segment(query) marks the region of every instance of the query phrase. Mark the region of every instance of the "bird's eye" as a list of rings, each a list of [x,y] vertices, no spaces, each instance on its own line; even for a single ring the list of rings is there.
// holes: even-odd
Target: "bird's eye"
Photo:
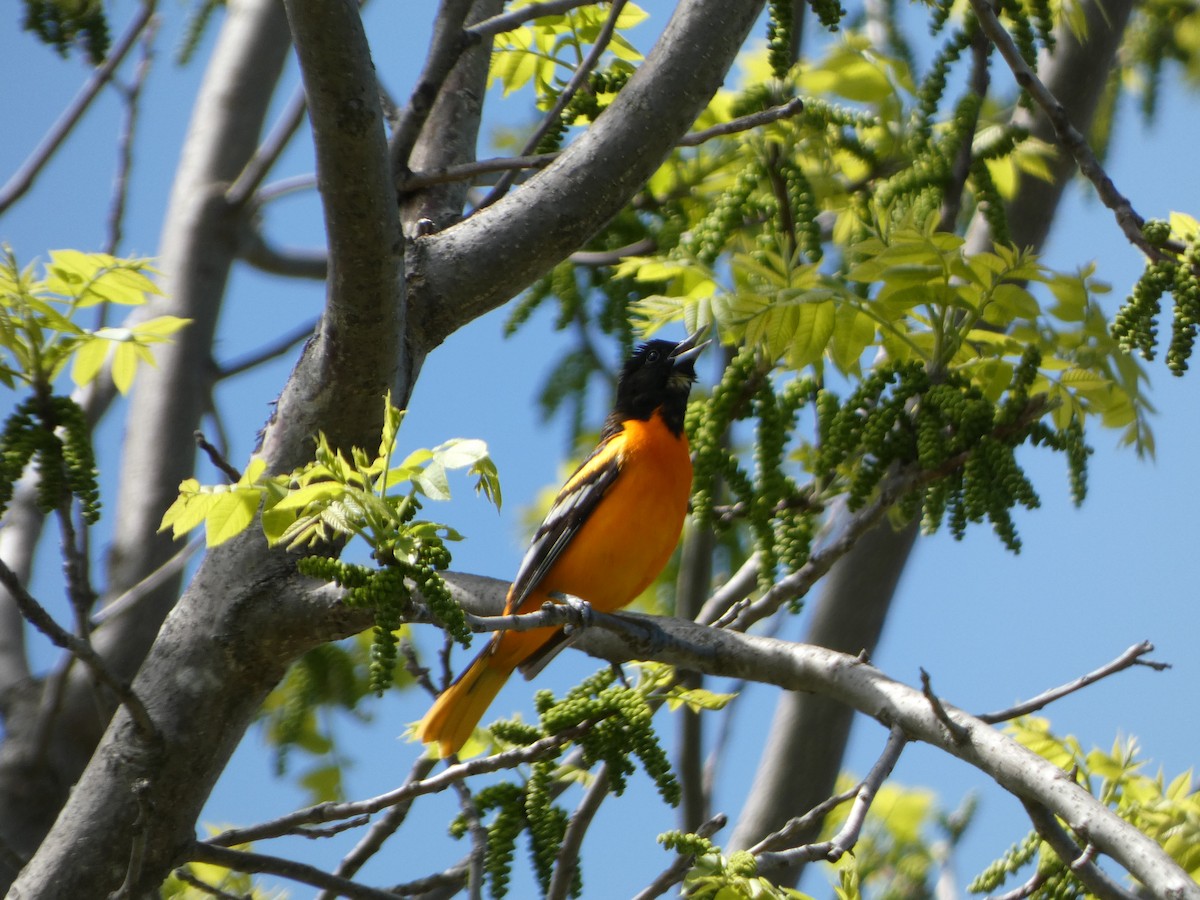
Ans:
[[[661,359],[661,354],[657,349],[652,349],[647,353],[646,362],[652,364],[657,362]]]

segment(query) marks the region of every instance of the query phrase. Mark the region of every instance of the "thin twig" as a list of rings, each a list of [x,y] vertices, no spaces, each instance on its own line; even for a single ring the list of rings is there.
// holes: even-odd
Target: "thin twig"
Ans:
[[[973,144],[979,121],[979,112],[982,108],[982,100],[986,98],[990,82],[989,63],[991,46],[982,32],[976,32],[971,48],[973,61],[970,83],[970,89],[981,101],[973,107],[973,115],[969,127],[961,129],[959,146],[951,165],[948,181],[943,192],[938,228],[942,231],[953,232],[962,206],[963,195],[973,160]]]
[[[133,691],[131,687],[110,671],[105,661],[88,643],[62,628],[24,587],[17,575],[0,559],[0,581],[7,590],[25,618],[57,646],[66,650],[86,665],[96,679],[110,688],[121,703],[128,711],[135,728],[143,740],[154,742],[157,738],[157,731],[142,701]]]
[[[665,893],[685,878],[694,863],[694,857],[690,855],[678,855],[676,859],[645,888],[636,895],[632,900],[653,900]],[[717,814],[697,828],[695,833],[700,837],[709,838],[718,831],[724,828],[727,822],[726,814]]]
[[[158,587],[179,573],[191,558],[205,546],[204,537],[199,537],[190,541],[165,562],[145,577],[95,613],[91,618],[93,628],[133,608],[144,599],[151,595]]]
[[[1039,871],[1035,871],[1027,881],[1013,889],[1002,894],[990,895],[989,900],[1025,900],[1033,895],[1046,881],[1046,876]]]
[[[732,623],[742,611],[742,605],[756,587],[760,562],[760,555],[755,551],[745,561],[736,573],[732,574],[720,588],[716,590],[702,608],[696,618],[696,622],[722,627]]]
[[[274,127],[246,164],[236,179],[226,192],[225,199],[231,208],[238,208],[250,201],[303,122],[307,112],[307,103],[303,86],[298,86],[292,94]]]
[[[577,251],[571,254],[569,258],[570,262],[576,265],[593,266],[614,266],[627,257],[648,255],[654,253],[658,248],[658,242],[653,237],[646,237],[627,245],[612,250],[590,251]]]
[[[406,106],[400,113],[389,146],[390,168],[396,183],[400,184],[407,174],[409,159],[442,88],[461,56],[472,42],[463,28],[475,0],[441,0],[434,21],[434,31],[425,63]]]
[[[456,893],[467,885],[469,863],[464,861],[440,873],[393,886],[389,890],[398,897],[423,897],[438,892],[450,891]],[[434,896],[450,896],[451,894],[438,893]]]
[[[478,809],[468,788],[460,781],[452,786],[458,796],[461,810],[471,836],[471,848],[468,867],[468,884],[469,900],[482,900],[484,876],[488,844],[488,831],[482,824]]]
[[[767,109],[737,117],[727,122],[717,124],[705,129],[684,135],[678,142],[678,146],[690,147],[698,145],[715,138],[753,129],[786,118],[794,117],[803,111],[805,103],[799,98],[793,98],[787,102]]]
[[[837,807],[855,798],[860,788],[861,783],[841,793],[831,796],[800,816],[792,818],[782,828],[768,835],[750,849],[751,853],[757,855],[778,848],[785,848],[794,843],[797,838],[824,820],[828,813]]]
[[[559,120],[563,111],[591,74],[605,51],[615,31],[617,21],[627,0],[610,0],[610,11],[586,57],[576,70],[557,98],[553,106],[545,115],[524,146],[521,155],[531,154]],[[503,197],[511,186],[515,176],[510,172],[501,176],[496,185],[480,204],[480,208],[487,207]]]
[[[1138,895],[1127,891],[1111,878],[1094,863],[1095,848],[1080,850],[1074,840],[1060,824],[1053,814],[1039,804],[1022,799],[1022,802],[1038,834],[1086,887],[1090,893],[1101,900],[1137,900]]]
[[[1161,249],[1151,246],[1142,233],[1143,219],[1133,208],[1129,200],[1121,194],[1090,148],[1085,137],[1072,124],[1063,106],[1025,61],[1011,36],[998,19],[989,0],[969,0],[983,31],[995,45],[1007,63],[1020,87],[1027,91],[1046,116],[1063,148],[1071,155],[1082,174],[1092,183],[1104,205],[1113,212],[1120,228],[1130,242],[1150,258],[1157,259],[1162,256]]]
[[[216,379],[222,380],[237,376],[256,367],[286,354],[298,344],[308,339],[314,334],[319,320],[312,319],[301,324],[291,331],[279,337],[276,341],[259,348],[251,353],[234,360],[218,368]]]
[[[1148,641],[1144,641],[1129,648],[1113,661],[1066,684],[1046,691],[1028,700],[1001,711],[978,716],[984,723],[993,724],[1003,722],[1038,711],[1053,702],[1107,677],[1131,667],[1141,665],[1160,671],[1170,668],[1170,664],[1141,659],[1145,655],[1154,651],[1154,645]]]
[[[519,156],[491,158],[441,167],[413,171],[403,178],[399,185],[402,190],[409,191],[440,184],[471,179],[486,174],[544,168],[558,158],[559,151],[538,154],[530,152]],[[687,147],[696,146],[714,138],[748,130],[797,114],[803,107],[802,101],[797,98],[777,107],[743,116],[682,136],[677,145]],[[637,255],[653,252],[654,247],[634,245],[635,249],[601,253],[602,261],[593,261],[581,252],[572,255],[572,260],[588,265],[606,265],[612,254]],[[526,6],[517,12],[525,12]],[[289,184],[288,189],[296,189]]]
[[[279,249],[265,238],[260,227],[261,223],[253,217],[248,217],[239,229],[237,251],[238,257],[257,270],[286,277],[322,281],[328,276],[328,256],[324,249]]]
[[[513,749],[488,757],[481,757],[452,765],[433,776],[366,800],[349,802],[326,802],[297,810],[258,825],[228,830],[211,838],[208,843],[217,846],[232,846],[290,834],[302,826],[333,821],[363,814],[371,814],[422,795],[440,792],[467,778],[508,768],[536,760],[556,752],[561,745],[587,732],[594,727],[597,720],[588,720],[552,736],[541,739],[527,746]]]
[[[246,900],[246,896],[242,894],[233,894],[225,891],[200,879],[194,875],[185,867],[181,867],[174,870],[174,877],[199,890],[221,900]]]
[[[139,117],[141,96],[153,59],[153,45],[158,29],[158,18],[153,18],[145,29],[141,57],[128,87],[118,87],[122,97],[125,112],[118,136],[117,151],[117,169],[114,180],[113,195],[108,218],[108,235],[105,252],[114,255],[118,252],[123,236],[123,226],[128,196],[133,157],[133,146]]]
[[[235,850],[203,842],[194,842],[186,855],[193,861],[219,865],[244,873],[268,873],[306,884],[327,889],[354,900],[396,900],[396,896],[389,891],[370,887],[332,875],[317,867],[296,861],[254,852]]]
[[[411,808],[412,800],[398,803],[389,808],[383,817],[371,827],[355,846],[340,861],[333,873],[341,877],[348,878],[353,876],[373,855],[379,851],[384,843],[402,824]],[[418,783],[432,771],[436,764],[436,760],[427,756],[421,756],[416,760],[404,784]],[[333,900],[333,895],[323,891],[316,900]]]
[[[224,474],[231,483],[236,484],[242,478],[242,473],[225,458],[218,448],[209,442],[201,431],[195,430],[193,436],[197,447],[209,457],[211,463]]]
[[[899,727],[892,727],[885,748],[862,783],[857,788],[853,805],[842,828],[831,840],[807,845],[784,851],[762,853],[757,856],[759,871],[790,867],[804,861],[824,860],[835,862],[856,845],[877,792],[891,773],[909,739]]]
[[[923,694],[930,704],[936,717],[945,727],[955,740],[960,742],[966,739],[968,733],[966,729],[951,719],[940,699],[933,691],[930,674],[922,667],[920,673]]]
[[[601,804],[609,792],[609,781],[607,764],[602,764],[569,823],[559,848],[546,900],[565,900],[569,897],[575,873],[578,867],[583,838]]]
[[[543,169],[558,158],[558,152],[545,153],[510,157],[498,157],[446,166],[415,171],[408,175],[400,183],[400,189],[407,192],[434,185],[472,179],[479,175],[525,169]]]
[[[493,16],[465,29],[465,34],[472,40],[479,41],[514,29],[527,22],[542,17],[561,14],[576,8],[593,4],[596,0],[546,0],[546,2],[532,3],[499,15]]]
[[[0,190],[0,215],[28,191],[39,174],[80,120],[104,86],[111,78],[152,18],[155,7],[153,0],[144,0],[125,31],[101,66],[94,70],[90,78],[18,170]]]

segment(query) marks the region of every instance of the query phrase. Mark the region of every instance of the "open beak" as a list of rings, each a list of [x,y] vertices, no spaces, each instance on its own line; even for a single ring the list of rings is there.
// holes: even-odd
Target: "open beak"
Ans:
[[[670,355],[675,367],[692,365],[704,349],[710,344],[711,340],[699,341],[708,332],[709,328],[701,328],[677,344]]]

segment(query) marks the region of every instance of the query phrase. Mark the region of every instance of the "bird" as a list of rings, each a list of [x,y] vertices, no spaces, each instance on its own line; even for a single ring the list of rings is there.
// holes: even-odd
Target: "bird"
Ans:
[[[692,467],[684,423],[688,397],[696,376],[694,362],[710,341],[701,341],[703,328],[677,343],[653,339],[639,346],[625,362],[618,378],[613,407],[605,422],[598,443],[560,489],[547,516],[537,530],[506,596],[504,615],[536,612],[548,601],[559,602],[564,595],[585,600],[595,611],[611,612],[627,606],[659,576],[676,547],[687,512],[692,482]],[[565,644],[563,629],[548,627],[522,631],[498,631],[461,675],[439,695],[414,732],[424,744],[436,744],[442,758],[456,754],[469,738],[498,692],[515,669],[532,678]]]

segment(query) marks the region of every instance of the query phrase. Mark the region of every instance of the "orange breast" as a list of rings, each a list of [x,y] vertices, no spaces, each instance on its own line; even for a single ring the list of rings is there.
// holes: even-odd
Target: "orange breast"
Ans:
[[[612,611],[626,606],[651,584],[665,566],[677,544],[686,512],[693,474],[686,438],[673,436],[656,414],[650,421],[626,421],[620,475],[544,579],[537,593],[558,591],[583,598],[600,611]]]

